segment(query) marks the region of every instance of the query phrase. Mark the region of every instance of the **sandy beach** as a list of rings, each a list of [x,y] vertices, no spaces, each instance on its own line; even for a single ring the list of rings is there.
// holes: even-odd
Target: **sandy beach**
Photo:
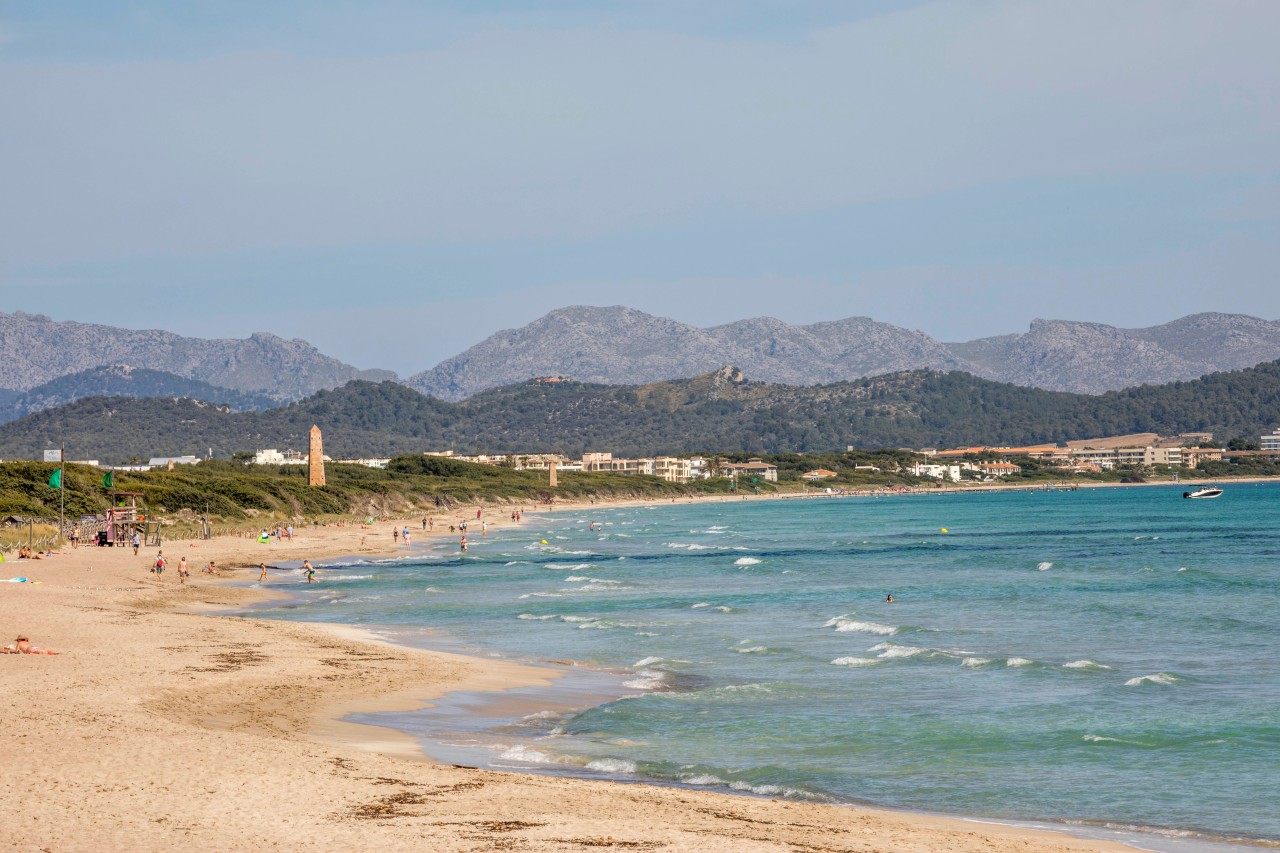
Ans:
[[[170,566],[161,579],[149,571],[157,548],[78,548],[38,561],[9,561],[0,575],[29,577],[29,582],[0,584],[0,629],[7,644],[20,634],[60,655],[0,655],[0,683],[8,700],[0,781],[7,807],[0,819],[0,840],[7,849],[38,851],[169,850],[181,845],[196,850],[579,850],[592,848],[710,851],[1066,851],[1131,849],[1120,845],[975,821],[649,786],[495,772],[431,763],[411,738],[393,730],[341,722],[351,712],[417,708],[453,690],[496,690],[546,681],[550,670],[391,645],[357,629],[220,616],[217,610],[241,607],[303,580],[300,571],[272,570],[266,589],[232,584],[257,581],[258,565],[392,550],[391,522],[366,530],[349,527],[305,528],[294,542],[265,545],[238,536],[163,545]],[[179,585],[176,562],[185,554],[192,568],[188,585]],[[485,513],[491,528],[509,523],[507,509]],[[225,569],[217,579],[199,572],[210,558]]]

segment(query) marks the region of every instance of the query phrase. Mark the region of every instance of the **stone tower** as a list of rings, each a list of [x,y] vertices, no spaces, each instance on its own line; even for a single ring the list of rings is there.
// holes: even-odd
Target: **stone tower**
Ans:
[[[326,485],[322,439],[321,430],[317,425],[313,425],[310,430],[308,462],[309,485],[313,487]]]
[[[549,462],[549,487],[554,488],[558,487],[557,468],[557,462],[553,460]]]

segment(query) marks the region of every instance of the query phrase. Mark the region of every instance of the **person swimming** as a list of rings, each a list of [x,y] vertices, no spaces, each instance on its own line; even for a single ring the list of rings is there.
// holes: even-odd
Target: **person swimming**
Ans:
[[[888,603],[892,603],[894,602],[894,598],[892,594],[888,594],[885,600],[887,604]]]

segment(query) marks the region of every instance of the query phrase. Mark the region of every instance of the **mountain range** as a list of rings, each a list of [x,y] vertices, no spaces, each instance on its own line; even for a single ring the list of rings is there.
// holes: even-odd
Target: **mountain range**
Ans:
[[[1032,387],[1089,394],[1198,377],[1216,371],[1233,370],[1280,358],[1280,322],[1233,314],[1203,313],[1149,328],[1125,329],[1102,324],[1036,319],[1027,332],[947,344],[922,333],[861,317],[795,326],[773,318],[757,318],[703,329],[624,307],[573,306],[553,311],[520,329],[500,331],[462,353],[407,379],[409,386],[442,399],[461,400],[483,390],[546,375],[604,384],[633,384],[699,375],[732,363],[756,380],[794,385],[831,383],[913,369],[962,370],[987,379]]]
[[[131,399],[95,397],[35,413],[0,427],[0,458],[38,458],[43,449],[64,445],[74,458],[96,458],[113,465],[144,457],[212,452],[216,458],[268,447],[304,449],[311,424],[322,426],[326,452],[335,457],[382,456],[455,448],[461,452],[560,452],[575,456],[586,450],[607,450],[622,455],[703,452],[829,452],[860,448],[1027,444],[1133,433],[1214,432],[1219,438],[1255,438],[1280,423],[1280,360],[1239,371],[1212,374],[1195,380],[1091,395],[1033,389],[979,378],[967,373],[916,370],[820,386],[790,386],[752,382],[731,366],[696,378],[624,386],[534,380],[483,392],[458,403],[437,400],[390,381],[378,384],[356,381],[278,409],[243,413],[188,398]]]
[[[920,332],[860,317],[797,326],[766,316],[703,329],[625,307],[572,306],[558,309],[519,329],[499,331],[471,348],[405,380],[408,386],[445,401],[461,401],[480,392],[542,376],[561,376],[588,383],[631,385],[698,376],[732,363],[757,381],[798,386],[827,384],[910,370],[964,371],[983,378],[1029,387],[1088,394],[1194,378],[1218,371],[1235,370],[1280,358],[1280,323],[1238,314],[1198,313],[1158,326],[1130,329],[1085,322],[1034,320],[1027,332],[947,344]],[[262,399],[286,404],[351,381],[399,381],[390,370],[361,370],[325,355],[309,343],[257,332],[246,339],[199,339],[158,330],[131,330],[96,324],[54,321],[43,315],[0,312],[0,420],[89,396],[183,396],[223,403],[234,409],[261,409]]]
[[[165,372],[116,363],[58,377],[42,385],[24,392],[9,391],[0,397],[0,424],[37,411],[53,408],[92,396],[147,398],[154,397],[184,397],[217,403],[238,411],[262,410],[278,406],[281,402],[263,394],[220,388],[198,380],[184,378]]]
[[[44,315],[0,312],[0,388],[13,392],[28,391],[60,377],[107,365],[120,364],[168,373],[219,388],[265,396],[284,403],[357,379],[377,381],[397,378],[391,371],[363,371],[325,355],[304,340],[287,340],[268,333],[256,333],[245,339],[206,339],[186,337],[162,330],[134,330],[96,324],[55,321]]]

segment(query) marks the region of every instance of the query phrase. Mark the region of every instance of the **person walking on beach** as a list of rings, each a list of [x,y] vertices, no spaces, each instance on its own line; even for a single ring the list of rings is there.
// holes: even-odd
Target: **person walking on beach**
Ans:
[[[476,519],[480,519],[482,511],[479,507],[476,512]]]
[[[140,536],[136,530],[135,531],[132,536],[131,542],[134,555],[138,555],[141,542]]]
[[[184,554],[180,559],[178,566],[178,576],[181,584],[185,585],[186,581],[189,576],[189,573],[187,559]]]
[[[314,582],[315,570],[308,560],[304,560],[303,567],[302,567],[306,577],[306,583],[310,584]]]
[[[410,535],[410,531],[406,528],[403,534],[403,540],[407,550],[412,550]]]
[[[399,532],[400,534],[399,528],[393,528],[393,541],[398,544],[399,540]]]
[[[158,552],[155,561],[153,569],[154,573],[159,577],[161,577],[166,565],[166,561],[163,556],[162,552]]]
[[[267,579],[267,568],[265,563],[260,563],[260,582],[265,582]]]
[[[80,529],[78,525],[72,527],[70,535],[70,541],[73,549],[77,549],[80,538]]]
[[[460,545],[460,550],[467,553],[468,547],[467,539],[465,533],[461,536]]]

